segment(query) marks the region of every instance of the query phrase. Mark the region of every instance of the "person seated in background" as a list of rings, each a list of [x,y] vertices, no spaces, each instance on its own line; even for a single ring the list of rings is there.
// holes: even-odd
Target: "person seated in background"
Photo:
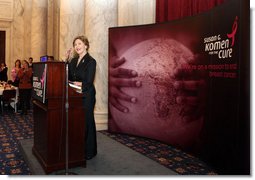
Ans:
[[[5,62],[3,62],[1,63],[0,72],[0,81],[4,81],[7,82],[8,78],[7,74],[8,70],[7,66],[6,66]]]
[[[22,109],[21,115],[25,114],[25,115],[27,114],[27,110],[30,106],[30,102],[32,86],[31,78],[32,76],[32,68],[29,68],[29,63],[25,60],[23,60],[22,63],[22,67],[19,71],[18,73],[19,83],[19,93],[20,101],[21,111]]]
[[[15,66],[11,71],[12,84],[17,87],[18,87],[19,83],[19,79],[17,75],[21,67],[21,62],[18,58],[15,62]]]
[[[54,56],[47,56],[47,61],[54,61]]]
[[[29,67],[32,68],[33,62],[33,58],[31,56],[29,59]]]
[[[8,80],[7,83],[8,85],[12,85],[12,80]]]

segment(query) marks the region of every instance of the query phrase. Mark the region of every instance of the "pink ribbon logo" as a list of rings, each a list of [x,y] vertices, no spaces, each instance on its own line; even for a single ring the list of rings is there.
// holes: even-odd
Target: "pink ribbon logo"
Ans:
[[[46,67],[45,67],[41,78],[40,81],[41,81],[42,89],[44,88],[44,84],[46,73]]]
[[[232,32],[229,34],[227,34],[228,38],[232,38],[232,41],[231,46],[234,46],[235,39],[235,35],[237,30],[238,25],[237,22],[238,18],[236,15],[235,20],[232,27]]]

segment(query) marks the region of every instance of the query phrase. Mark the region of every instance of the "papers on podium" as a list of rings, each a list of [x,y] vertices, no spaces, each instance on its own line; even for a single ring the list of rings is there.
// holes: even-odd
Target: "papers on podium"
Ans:
[[[72,83],[74,82],[69,82],[69,86],[73,88],[74,88],[74,90],[78,93],[82,93],[82,88],[81,87],[74,84]]]

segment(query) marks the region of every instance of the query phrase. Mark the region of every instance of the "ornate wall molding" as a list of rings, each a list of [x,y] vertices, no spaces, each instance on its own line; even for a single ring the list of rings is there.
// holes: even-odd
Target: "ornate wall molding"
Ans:
[[[10,22],[6,21],[4,21],[0,19],[0,29],[3,28],[10,28],[11,24]]]
[[[0,20],[5,21],[12,21],[13,19],[13,0],[0,0]]]

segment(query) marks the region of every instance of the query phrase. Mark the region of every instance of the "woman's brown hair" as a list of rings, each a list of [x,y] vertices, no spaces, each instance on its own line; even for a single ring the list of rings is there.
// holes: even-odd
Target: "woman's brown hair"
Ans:
[[[74,45],[76,40],[78,39],[82,41],[87,47],[86,51],[87,50],[88,52],[90,45],[89,47],[89,42],[87,37],[83,35],[81,35],[76,37],[75,37],[73,41],[73,47]]]

